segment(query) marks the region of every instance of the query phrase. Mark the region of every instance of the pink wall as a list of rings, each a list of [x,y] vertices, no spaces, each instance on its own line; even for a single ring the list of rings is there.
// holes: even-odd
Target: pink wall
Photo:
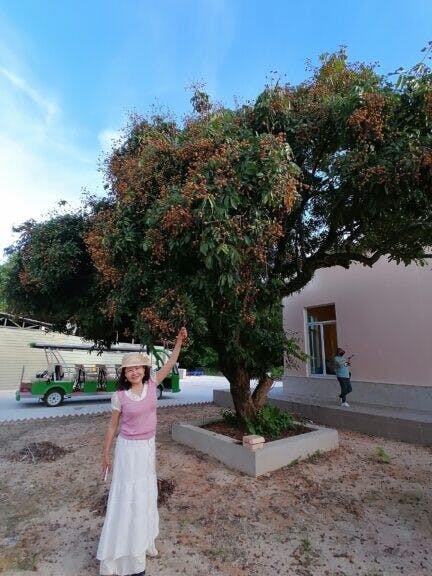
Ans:
[[[432,273],[431,266],[422,267],[397,265],[382,259],[371,269],[355,264],[348,270],[338,267],[320,270],[311,282],[299,293],[284,300],[284,324],[286,329],[296,331],[305,350],[305,308],[325,304],[335,304],[338,342],[349,354],[355,353],[352,363],[352,380],[423,385],[432,385]],[[306,366],[302,365],[299,370],[287,369],[286,375],[306,375]]]

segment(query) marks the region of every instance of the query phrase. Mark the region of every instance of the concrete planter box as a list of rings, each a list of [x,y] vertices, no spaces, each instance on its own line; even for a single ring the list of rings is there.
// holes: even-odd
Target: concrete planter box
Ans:
[[[220,421],[220,417],[192,422],[174,424],[172,430],[172,438],[176,441],[209,455],[224,463],[228,467],[242,472],[248,475],[255,477],[274,471],[289,464],[298,459],[304,459],[318,451],[323,452],[338,448],[338,434],[336,430],[310,424],[308,426],[310,432],[283,439],[265,443],[263,447],[256,450],[252,450],[244,446],[238,441],[228,437],[199,427],[209,423]]]

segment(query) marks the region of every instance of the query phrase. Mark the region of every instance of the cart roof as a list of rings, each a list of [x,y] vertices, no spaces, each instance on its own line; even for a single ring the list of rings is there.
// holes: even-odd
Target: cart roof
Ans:
[[[49,350],[66,350],[70,351],[77,350],[83,350],[99,352],[133,352],[142,351],[143,347],[140,345],[114,345],[109,348],[97,348],[90,344],[54,344],[33,342],[29,344],[30,347],[35,348]]]

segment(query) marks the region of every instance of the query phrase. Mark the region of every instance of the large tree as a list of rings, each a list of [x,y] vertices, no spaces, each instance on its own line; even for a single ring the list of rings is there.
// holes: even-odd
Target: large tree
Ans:
[[[297,86],[270,85],[252,103],[229,109],[213,105],[206,94],[197,90],[192,99],[194,113],[181,125],[165,117],[133,118],[123,141],[107,161],[107,200],[90,204],[84,213],[69,216],[73,225],[59,218],[27,228],[13,254],[16,264],[9,285],[15,285],[15,302],[36,314],[42,293],[45,313],[65,322],[72,318],[86,337],[109,340],[113,331],[128,331],[146,342],[171,337],[182,323],[187,325],[194,341],[217,352],[221,369],[229,380],[237,414],[250,419],[264,402],[272,382],[267,372],[285,355],[288,361],[299,354],[294,341],[283,332],[281,320],[281,299],[303,288],[320,268],[358,263],[371,267],[382,255],[405,264],[427,258],[426,247],[432,245],[432,74],[424,64],[400,76],[397,84],[377,74],[372,66],[348,63],[344,50],[324,57],[309,79]],[[251,395],[249,379],[257,377],[259,384]],[[66,305],[61,296],[64,289],[71,298]],[[53,266],[66,272],[52,277]],[[51,232],[57,243],[51,245]]]

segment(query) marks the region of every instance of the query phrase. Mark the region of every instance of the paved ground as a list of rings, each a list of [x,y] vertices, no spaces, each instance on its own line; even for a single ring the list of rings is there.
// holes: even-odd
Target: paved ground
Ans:
[[[11,421],[86,414],[91,414],[110,411],[110,400],[108,396],[103,399],[99,397],[88,397],[84,400],[80,399],[65,400],[63,405],[53,408],[49,408],[36,400],[22,400],[18,403],[15,399],[15,390],[0,391],[0,421]],[[210,376],[188,376],[180,381],[181,392],[173,393],[165,390],[162,399],[158,401],[158,407],[213,402],[213,388],[229,388],[229,383],[224,377]]]

